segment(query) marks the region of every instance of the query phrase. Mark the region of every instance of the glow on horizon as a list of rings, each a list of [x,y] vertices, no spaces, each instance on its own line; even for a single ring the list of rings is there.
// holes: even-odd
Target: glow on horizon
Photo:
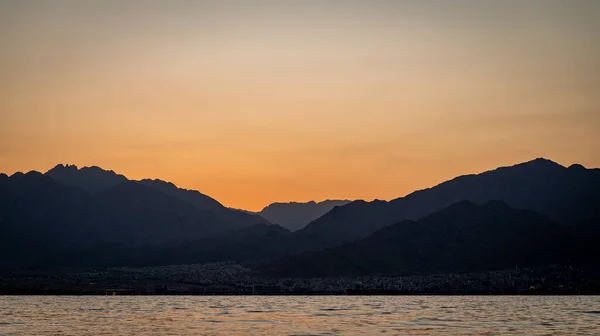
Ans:
[[[0,1],[0,148],[0,172],[46,170],[58,163],[101,166],[135,179],[151,177],[171,181],[181,187],[197,189],[231,207],[258,210],[271,202],[334,199],[391,199],[459,175],[544,157],[566,165],[577,162],[592,167],[600,166],[600,25],[600,2],[594,1],[327,1],[52,1],[15,1]]]

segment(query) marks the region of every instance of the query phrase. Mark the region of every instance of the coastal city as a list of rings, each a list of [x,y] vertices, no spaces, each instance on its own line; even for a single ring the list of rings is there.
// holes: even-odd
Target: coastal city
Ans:
[[[0,275],[0,294],[43,294],[104,295],[355,295],[419,295],[436,294],[445,295],[534,294],[600,294],[600,276],[592,271],[560,265],[532,269],[516,267],[510,270],[469,273],[434,274],[426,275],[310,278],[274,278],[258,276],[252,270],[234,262],[220,262],[216,263],[134,268],[124,267],[95,271],[75,272],[66,270],[24,271]]]

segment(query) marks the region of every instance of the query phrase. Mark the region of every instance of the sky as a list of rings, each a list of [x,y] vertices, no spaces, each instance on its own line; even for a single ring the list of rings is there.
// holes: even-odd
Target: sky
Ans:
[[[274,1],[38,0],[0,0],[0,172],[45,171],[59,163],[110,168],[133,179],[159,178],[212,196],[227,206],[257,211],[271,202],[335,199],[392,199],[457,176],[544,157],[565,165],[580,163],[588,167],[600,167],[600,1],[573,0],[337,1]]]

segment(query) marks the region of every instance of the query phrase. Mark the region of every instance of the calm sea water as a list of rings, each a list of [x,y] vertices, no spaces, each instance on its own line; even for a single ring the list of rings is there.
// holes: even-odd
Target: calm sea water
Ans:
[[[439,333],[461,335],[505,335],[509,334],[546,335],[551,334],[600,335],[600,297],[433,297],[415,296],[377,297],[373,296],[275,297],[253,296],[242,297],[194,296],[108,297],[6,296],[0,298],[0,335],[244,335],[248,334],[271,335],[359,335],[392,334],[431,335]]]

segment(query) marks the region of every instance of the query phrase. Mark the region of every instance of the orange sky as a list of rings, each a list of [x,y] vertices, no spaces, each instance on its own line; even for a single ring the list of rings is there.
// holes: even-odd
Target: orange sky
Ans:
[[[596,168],[600,162],[600,1],[465,1],[159,1],[0,1],[0,172],[46,170],[58,163],[101,166],[135,178],[159,178],[206,193],[228,206],[256,210],[274,201],[344,199],[391,199],[464,173],[474,173],[543,156],[565,165],[576,162]]]

